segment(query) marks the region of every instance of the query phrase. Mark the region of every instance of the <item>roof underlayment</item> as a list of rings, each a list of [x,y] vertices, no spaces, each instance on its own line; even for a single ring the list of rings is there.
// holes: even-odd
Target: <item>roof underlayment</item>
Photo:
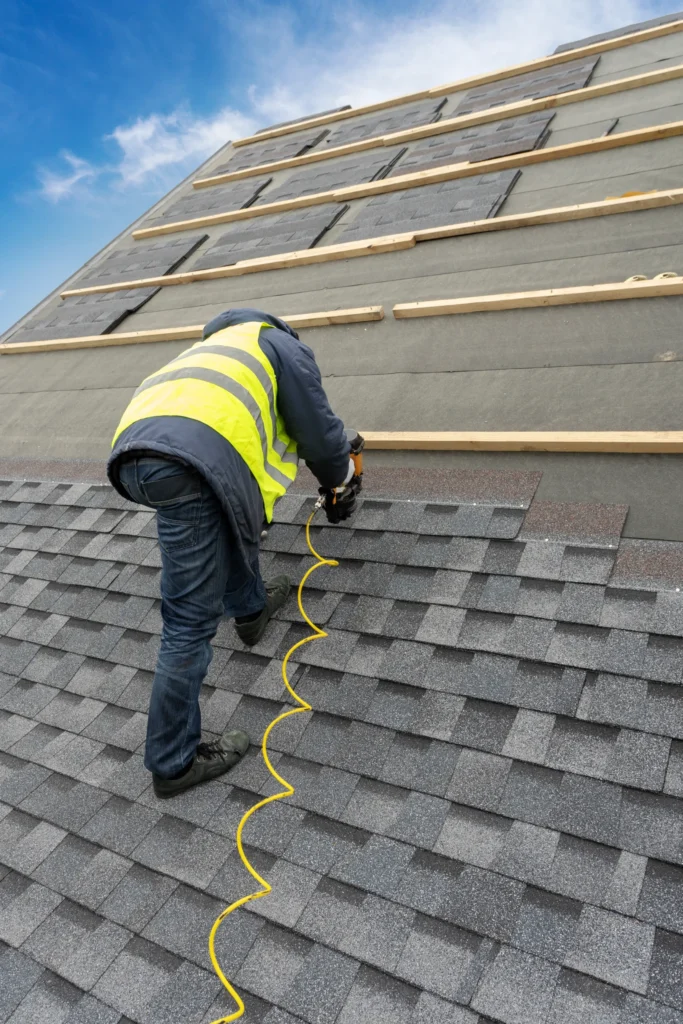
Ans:
[[[203,729],[247,728],[254,745],[238,769],[180,798],[158,803],[142,762],[148,700],[160,635],[159,558],[153,513],[125,502],[103,481],[102,468],[117,419],[141,379],[187,347],[182,340],[117,346],[117,334],[199,325],[232,305],[295,315],[382,305],[385,319],[330,324],[301,332],[318,356],[332,403],[350,426],[373,431],[668,431],[680,427],[682,295],[396,320],[394,304],[607,283],[683,270],[682,204],[421,242],[409,248],[303,266],[285,265],[175,287],[134,285],[138,280],[377,237],[683,186],[681,134],[529,164],[520,155],[683,120],[680,79],[621,90],[535,114],[373,148],[367,140],[531,97],[546,97],[683,64],[683,25],[673,16],[568,46],[577,58],[512,76],[444,89],[375,112],[326,111],[319,126],[293,123],[243,147],[227,144],[132,227],[233,211],[241,218],[136,242],[127,230],[2,337],[1,344],[111,335],[106,347],[23,352],[0,358],[0,1024],[208,1024],[234,1008],[211,969],[206,940],[216,915],[252,887],[235,851],[234,834],[243,811],[273,788],[256,747],[266,726],[286,705],[279,671],[284,654],[305,632],[293,595],[256,649],[243,648],[227,620],[219,629],[202,701]],[[314,710],[277,727],[270,743],[275,766],[296,786],[295,796],[261,811],[244,830],[249,857],[274,891],[228,918],[217,935],[218,961],[244,996],[251,1024],[683,1024],[683,492],[678,455],[368,452],[365,500],[348,525],[314,528],[315,548],[341,565],[314,573],[304,595],[306,610],[330,635],[298,652],[292,682]],[[304,473],[297,489],[281,501],[262,551],[263,573],[287,572],[296,582],[311,563],[303,537],[314,481]],[[257,216],[258,206],[462,160],[482,160],[481,174]],[[293,158],[298,165],[196,190],[192,180]],[[121,290],[61,299],[59,291],[119,281]],[[346,143],[365,146],[354,154],[310,161],[311,154]],[[487,172],[487,161],[512,154],[521,167]]]

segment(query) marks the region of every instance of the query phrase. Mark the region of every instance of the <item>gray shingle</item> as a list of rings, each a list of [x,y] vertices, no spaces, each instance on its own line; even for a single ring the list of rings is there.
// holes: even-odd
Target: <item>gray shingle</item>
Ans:
[[[556,617],[557,611],[562,602],[567,585],[558,582],[546,580],[521,579],[514,606],[510,610],[519,614],[551,619]]]
[[[513,945],[527,952],[562,963],[574,952],[577,939],[577,932],[582,908],[579,902],[530,887],[526,890],[512,940]]]
[[[477,933],[501,940],[509,940],[514,930],[526,886],[523,882],[506,878],[495,873],[473,866],[467,865],[457,879],[447,897],[442,916],[452,923]]]
[[[309,762],[290,758],[284,755],[279,763],[278,770],[295,787],[297,804],[307,810],[333,817],[340,817],[358,781],[358,776],[331,767],[315,765]],[[269,784],[268,793],[274,790]]]
[[[0,919],[0,940],[16,947],[21,946],[36,929],[44,927],[45,921],[62,900],[61,896],[21,875],[11,872],[0,883],[0,907],[2,911]]]
[[[479,938],[442,922],[418,915],[398,965],[397,973],[408,982],[436,993],[445,998],[466,1001],[463,992],[476,961],[481,942]]]
[[[401,904],[409,906],[433,917],[440,917],[449,893],[463,869],[463,865],[448,858],[418,849],[403,875],[395,897]]]
[[[613,758],[620,730],[612,727],[579,722],[571,719],[558,718],[555,724],[550,741],[547,757],[548,766],[562,770],[600,777],[606,777],[608,766]]]
[[[453,775],[459,755],[459,749],[451,743],[441,743],[418,736],[396,735],[379,775],[383,780],[438,797],[443,797]]]
[[[458,692],[474,697],[505,703],[510,703],[518,662],[514,659],[498,655],[479,653],[472,655],[465,652],[456,652],[463,660],[462,673],[458,674],[456,669],[454,682]]]
[[[53,638],[53,646],[72,653],[104,658],[108,656],[123,633],[121,628],[106,625],[81,619],[71,618]]]
[[[644,724],[647,712],[647,699],[648,685],[645,681],[601,673],[588,675],[577,712],[577,717],[584,720],[624,726],[638,727]]]
[[[208,950],[207,937],[215,920],[224,908],[221,901],[182,885],[177,888],[149,922],[144,930],[143,937],[185,959],[189,959],[208,970],[212,969]],[[238,970],[262,927],[262,922],[254,915],[238,911],[219,931],[216,952],[223,970],[229,973]]]
[[[623,914],[631,916],[636,915],[638,901],[642,886],[647,862],[646,858],[635,855],[622,851],[608,891],[603,898],[604,905],[611,909]]]
[[[338,822],[330,820],[308,812],[305,816],[288,845],[285,852],[287,859],[325,874],[340,860],[351,851],[363,846],[368,838],[368,834]]]
[[[486,971],[472,1002],[473,1008],[484,1014],[488,1014],[508,1024],[545,1024],[549,1013],[560,967],[534,956],[504,946],[492,966]]]
[[[567,546],[564,551],[560,572],[560,579],[567,581],[594,584],[605,584],[610,580],[615,560],[616,551],[591,548]]]
[[[418,630],[416,636],[418,640],[427,643],[434,643],[446,646],[457,646],[459,642],[459,636],[467,613],[464,609],[454,608],[442,605],[430,605]],[[466,645],[464,637],[462,643]]]
[[[414,848],[384,837],[374,836],[361,848],[356,849],[342,856],[330,873],[332,877],[366,890],[390,898],[399,884],[402,876],[414,853]]]
[[[311,897],[297,925],[298,930],[312,939],[339,948],[347,935],[353,936],[364,903],[368,897],[363,891],[323,876]]]
[[[74,733],[81,733],[103,710],[104,704],[100,701],[65,691],[59,691],[52,701],[35,716],[37,720],[61,729],[67,729]]]
[[[102,806],[108,798],[107,794],[100,790],[83,782],[55,773],[48,778],[37,788],[32,791],[21,804],[23,810],[73,832],[79,831],[83,826]]]
[[[579,924],[576,949],[566,958],[567,965],[610,983],[643,994],[647,992],[650,963],[656,930],[653,926],[640,923],[610,912],[591,907],[584,907]]]
[[[518,818],[532,824],[551,826],[557,814],[557,805],[561,797],[562,773],[538,766],[517,762],[506,762],[510,768],[499,803],[500,812],[514,818]]]
[[[549,876],[550,886],[553,890],[579,900],[598,904],[602,902],[612,883],[617,867],[619,854],[617,850],[574,836],[560,835],[556,853]]]
[[[414,917],[414,912],[383,899],[367,895],[359,906],[347,905],[348,923],[339,942],[340,949],[360,960],[387,971],[394,972],[409,936]]]
[[[80,834],[91,841],[125,856],[132,854],[133,850],[152,829],[161,816],[161,812],[152,810],[117,796],[111,796],[104,805],[94,814],[80,830]]]
[[[513,762],[506,758],[476,750],[462,750],[458,759],[454,774],[446,793],[448,799],[485,810],[496,810],[507,787],[507,781]]]
[[[549,824],[557,829],[582,836],[595,841],[612,845],[618,845],[622,792],[619,786],[593,779],[567,773],[563,777],[558,801]]]
[[[152,599],[138,596],[114,592],[108,592],[98,605],[93,617],[98,621],[126,628],[135,629],[139,627],[146,615],[152,607],[153,603]]]
[[[124,748],[134,752],[144,742],[147,728],[147,716],[131,710],[107,704],[89,723],[84,730],[84,734],[92,739]]]
[[[637,916],[644,921],[678,932],[683,932],[683,905],[680,900],[681,884],[683,884],[683,869],[649,859],[644,875],[643,884],[637,909]]]
[[[159,636],[128,629],[123,632],[116,627],[107,627],[103,628],[115,631],[118,635],[113,646],[104,654],[100,648],[96,653],[109,658],[117,663],[149,671],[154,671],[159,651]]]
[[[541,764],[545,762],[548,749],[555,722],[555,716],[528,710],[519,710],[502,749],[504,755],[520,760],[524,760]]]
[[[18,681],[9,689],[5,692],[0,700],[0,707],[4,710],[31,718],[53,700],[58,691],[52,687],[30,682],[22,679]]]
[[[96,984],[93,993],[140,1024],[149,1024],[171,1012],[176,1013],[181,1020],[197,1024],[217,993],[219,982],[201,969],[180,961],[177,957],[138,937],[132,939]]]
[[[493,753],[501,753],[516,717],[516,710],[502,705],[468,698],[459,717],[451,738],[453,742]]]
[[[82,656],[55,650],[51,648],[43,648],[38,651],[35,656],[23,670],[22,674],[24,678],[32,681],[49,683],[52,687],[63,688],[69,683],[84,660]]]
[[[77,1009],[83,993],[70,983],[46,970],[10,1019],[13,1024],[67,1024]]]
[[[11,948],[0,947],[0,972],[3,979],[3,984],[0,990],[0,1019],[4,1021],[9,1020],[16,1008],[29,993],[45,970],[22,953]]]
[[[10,603],[17,606],[28,607],[50,586],[47,581],[34,579],[24,576],[7,576],[5,584],[0,586],[0,595],[3,603]]]
[[[344,812],[343,820],[352,825],[382,834],[392,832],[407,797],[407,791],[375,780],[361,778]]]
[[[456,860],[483,867],[489,867],[493,864],[503,847],[511,824],[509,820],[489,813],[463,807],[453,806],[434,847],[435,851]]]
[[[419,995],[419,990],[364,965],[359,971],[346,1001],[337,1020],[337,1024],[394,1024],[396,1021],[412,1019]]]
[[[589,1019],[593,1024],[620,1024],[624,1021],[633,1019],[628,1015],[622,1016],[626,1008],[626,993],[586,977],[565,969],[560,973],[550,1015],[548,1019],[549,1024],[581,1024]]]
[[[391,836],[405,842],[430,848],[437,839],[441,831],[449,809],[448,802],[435,797],[416,792],[411,792],[405,801],[396,820],[388,831]]]
[[[312,948],[312,942],[302,937],[289,933],[274,925],[267,923],[257,937],[236,977],[237,985],[243,985],[256,995],[275,1002],[279,1002],[296,978]]]
[[[619,846],[642,855],[656,857],[676,863],[683,863],[683,819],[680,812],[680,801],[672,797],[652,795],[626,789],[623,796],[619,834]]]
[[[141,931],[170,897],[178,885],[173,879],[138,864],[134,864],[98,908],[98,913],[111,920],[135,932]]]
[[[652,955],[648,996],[653,999],[662,1001],[678,1009],[683,1011],[683,937],[661,930],[657,928]]]
[[[128,942],[131,934],[119,926],[103,919],[68,900],[64,900],[30,937],[23,948],[39,962],[75,985],[87,991],[92,987]]]
[[[142,757],[115,747],[104,746],[83,772],[86,777],[106,791],[132,799],[138,798],[150,785],[149,774],[144,767]]]
[[[30,793],[38,787],[49,777],[50,773],[47,769],[4,753],[0,753],[0,800],[12,805],[18,805]]]
[[[676,742],[671,746],[671,755],[669,761],[664,789],[667,794],[673,795],[679,797],[683,796],[683,744]]]
[[[283,1005],[312,1024],[333,1024],[348,995],[359,968],[358,963],[332,950],[315,945],[304,961],[300,971],[281,999]],[[288,1024],[283,1018],[282,1024]]]
[[[505,835],[501,848],[489,866],[509,876],[517,878],[539,886],[547,886],[560,837],[558,832],[515,820]]]
[[[279,859],[267,876],[274,890],[254,905],[254,911],[270,920],[289,928],[294,927],[320,880],[320,875],[304,867]]]
[[[36,880],[92,909],[96,908],[114,888],[131,866],[129,861],[110,851],[101,849],[77,836],[68,835],[33,873]]]
[[[224,863],[228,853],[224,842],[217,836],[180,820],[163,816],[135,850],[136,860],[154,869],[162,871],[199,888],[205,888]]]
[[[0,635],[0,663],[5,671],[15,675],[19,675],[38,651],[38,645]]]
[[[559,620],[591,625],[596,625],[600,624],[605,588],[603,586],[568,582],[564,586],[559,605],[556,609],[556,616]]]
[[[66,834],[63,830],[19,810],[12,810],[0,820],[0,857],[5,865],[29,876],[59,845]]]
[[[663,788],[671,744],[669,739],[621,728],[607,773],[607,778],[625,785],[658,791]]]
[[[658,681],[676,683],[680,682],[683,672],[683,641],[679,638],[655,635],[650,635],[645,650],[641,673],[646,679]]]

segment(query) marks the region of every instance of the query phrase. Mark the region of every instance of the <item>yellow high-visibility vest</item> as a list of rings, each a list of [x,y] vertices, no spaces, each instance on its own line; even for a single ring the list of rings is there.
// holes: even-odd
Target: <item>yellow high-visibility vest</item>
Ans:
[[[135,393],[116,430],[113,445],[127,428],[141,420],[166,416],[189,418],[210,427],[231,444],[245,461],[260,488],[267,518],[271,520],[275,500],[283,495],[296,476],[298,465],[296,446],[287,433],[277,410],[277,380],[272,366],[260,347],[258,340],[261,328],[273,325],[259,322],[248,322],[226,328],[197,343],[143,381]]]

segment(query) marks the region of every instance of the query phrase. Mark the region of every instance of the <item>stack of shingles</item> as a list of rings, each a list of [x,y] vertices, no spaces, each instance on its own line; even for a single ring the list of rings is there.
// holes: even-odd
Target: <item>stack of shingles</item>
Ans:
[[[297,787],[293,799],[260,812],[244,831],[251,859],[273,884],[274,893],[232,917],[219,932],[218,958],[246,995],[249,1022],[368,1024],[455,1024],[587,1021],[609,1024],[683,1024],[683,816],[683,642],[680,547],[619,540],[626,508],[530,504],[537,476],[514,491],[483,494],[479,505],[365,501],[349,526],[316,530],[317,547],[342,565],[314,574],[305,605],[331,635],[302,649],[294,683],[317,710],[280,726],[271,740],[275,765]],[[206,1022],[232,1009],[210,969],[206,945],[210,925],[223,906],[251,888],[232,844],[238,819],[257,796],[274,790],[255,748],[229,776],[162,805],[153,798],[140,753],[159,630],[157,550],[152,515],[127,504],[105,486],[5,483],[0,510],[0,920],[2,986],[0,1021]],[[202,703],[206,730],[246,726],[255,742],[283,705],[279,660],[303,631],[293,598],[255,650],[241,648],[229,623],[221,625]],[[299,575],[307,563],[302,529],[311,501],[284,498],[264,549],[264,569]]]

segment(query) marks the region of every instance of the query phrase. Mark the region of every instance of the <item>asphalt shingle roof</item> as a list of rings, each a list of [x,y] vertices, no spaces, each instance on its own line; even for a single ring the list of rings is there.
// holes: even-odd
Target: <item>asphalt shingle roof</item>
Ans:
[[[312,575],[305,605],[330,638],[299,650],[291,670],[296,687],[315,709],[284,724],[272,736],[273,763],[297,787],[294,797],[260,812],[244,829],[249,856],[273,884],[273,893],[225,921],[216,944],[221,964],[246,997],[248,1021],[266,1024],[391,1024],[408,1018],[429,1024],[548,1024],[588,1020],[613,1024],[683,1024],[683,917],[678,909],[683,891],[683,602],[680,546],[619,540],[627,508],[532,502],[534,486],[492,490],[484,473],[476,500],[476,473],[461,505],[366,499],[349,525],[314,527],[314,544],[342,564]],[[159,568],[153,517],[101,485],[0,480],[0,952],[3,981],[0,1022],[57,1020],[66,1024],[146,1024],[158,1019],[205,1024],[232,1008],[207,959],[207,934],[219,911],[251,886],[234,848],[234,831],[244,810],[274,787],[255,747],[229,775],[161,806],[142,764],[147,705],[160,633]],[[255,650],[244,649],[227,620],[220,627],[202,700],[204,729],[247,728],[255,745],[284,704],[279,659],[305,631],[292,596]],[[297,581],[309,563],[302,531],[312,500],[296,494],[281,501],[262,553],[264,573],[287,571]]]

